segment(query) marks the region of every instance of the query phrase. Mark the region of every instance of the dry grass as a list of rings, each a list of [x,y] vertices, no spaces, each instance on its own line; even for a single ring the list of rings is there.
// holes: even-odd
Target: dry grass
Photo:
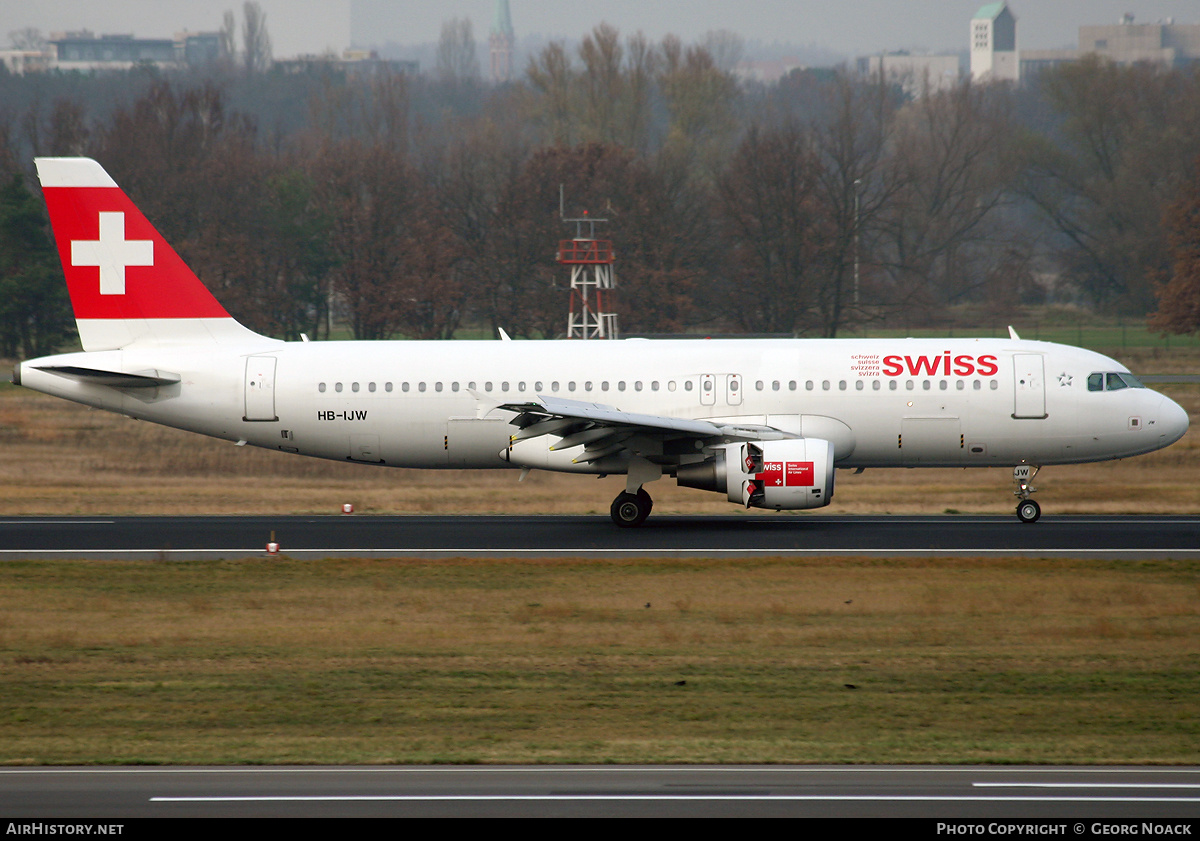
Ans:
[[[235,514],[334,513],[347,501],[363,513],[606,514],[610,500],[625,484],[620,476],[606,479],[536,472],[518,485],[516,471],[422,471],[385,469],[305,458],[231,444],[90,409],[17,387],[0,388],[0,512],[9,515],[78,514]],[[1200,513],[1200,433],[1194,425],[1183,439],[1166,450],[1130,460],[1044,469],[1036,481],[1044,508],[1057,513]],[[841,470],[832,513],[1012,513],[1011,474],[1007,469],[870,470],[858,477]],[[652,486],[656,513],[743,513],[714,494],[679,488],[669,479]],[[1200,385],[1171,385],[1160,388],[1187,408],[1194,421],[1200,417]],[[1178,367],[1178,361],[1149,360],[1150,371]]]
[[[6,565],[0,589],[0,763],[183,762],[1200,762],[1200,735],[1193,704],[1200,685],[1196,567],[1186,563],[1109,564],[1082,562],[809,559],[783,562],[369,561],[198,563],[17,563]]]

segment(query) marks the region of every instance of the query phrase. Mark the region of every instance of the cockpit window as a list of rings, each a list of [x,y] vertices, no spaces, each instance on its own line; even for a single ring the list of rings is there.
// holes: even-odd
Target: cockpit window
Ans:
[[[1144,384],[1129,372],[1107,372],[1105,373],[1093,373],[1089,375],[1087,382],[1089,391],[1114,391],[1126,388],[1145,388]]]

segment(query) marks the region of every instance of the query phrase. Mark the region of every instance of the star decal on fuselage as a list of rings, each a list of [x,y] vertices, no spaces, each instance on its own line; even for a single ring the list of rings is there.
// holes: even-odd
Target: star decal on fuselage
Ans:
[[[1065,372],[1058,375],[1058,380],[1061,387],[1069,387],[1072,382],[1072,375]]]

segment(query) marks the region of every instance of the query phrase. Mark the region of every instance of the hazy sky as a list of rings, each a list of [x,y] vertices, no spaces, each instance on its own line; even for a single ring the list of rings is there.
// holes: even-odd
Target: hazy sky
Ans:
[[[729,29],[749,39],[820,45],[848,57],[897,48],[958,51],[967,47],[969,21],[983,0],[639,0],[602,0],[595,2],[556,0],[509,0],[517,37],[533,34],[576,39],[604,20],[628,34],[641,30],[654,39],[673,32],[689,42],[714,29]],[[0,0],[0,41],[12,30],[33,26],[44,31],[87,28],[96,33],[131,32],[139,37],[168,37],[182,29],[211,31],[219,28],[223,12],[232,8],[241,22],[241,0]],[[1018,19],[1019,47],[1046,48],[1075,45],[1080,24],[1114,23],[1128,10],[1144,23],[1172,16],[1178,23],[1200,23],[1200,0],[1012,0],[1009,5]],[[343,48],[350,43],[350,0],[261,0],[276,58]],[[387,7],[395,26],[380,26],[374,41],[406,44],[436,41],[442,21],[455,16],[471,18],[477,37],[485,40],[493,17],[494,0],[362,0],[370,5]]]

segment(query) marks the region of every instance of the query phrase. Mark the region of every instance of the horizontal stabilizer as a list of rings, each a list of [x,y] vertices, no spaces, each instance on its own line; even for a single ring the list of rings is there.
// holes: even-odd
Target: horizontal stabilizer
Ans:
[[[125,372],[105,370],[76,366],[39,366],[39,370],[84,382],[118,388],[149,388],[178,383],[181,379],[178,374],[151,369],[134,372]]]

